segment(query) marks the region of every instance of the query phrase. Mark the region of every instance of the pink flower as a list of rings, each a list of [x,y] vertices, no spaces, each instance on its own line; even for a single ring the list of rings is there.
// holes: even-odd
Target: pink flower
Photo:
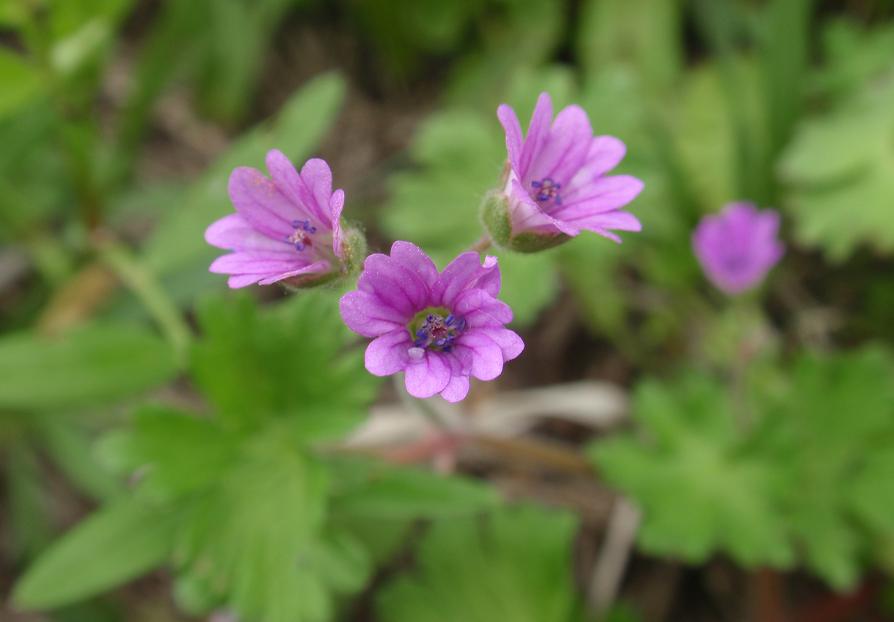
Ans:
[[[505,132],[509,164],[506,182],[501,194],[507,214],[508,230],[497,235],[497,241],[526,251],[529,240],[534,240],[531,251],[564,241],[567,236],[576,236],[583,230],[589,230],[620,243],[620,239],[612,230],[639,231],[642,225],[634,215],[621,209],[633,200],[642,190],[643,182],[629,175],[606,176],[624,157],[626,148],[623,142],[611,136],[594,136],[587,114],[581,107],[574,105],[564,108],[553,121],[552,103],[548,93],[540,93],[527,133],[524,138],[514,109],[505,104],[498,107],[497,114]]]
[[[255,169],[246,167],[236,168],[229,177],[228,191],[237,213],[225,216],[208,227],[204,237],[209,244],[232,252],[218,257],[209,268],[211,272],[229,274],[228,284],[233,289],[255,284],[267,285],[282,281],[295,285],[325,280],[342,271],[347,257],[340,220],[345,194],[341,189],[332,191],[332,174],[327,163],[320,159],[307,160],[299,174],[285,155],[276,149],[266,155],[266,164],[272,178]]]
[[[777,238],[780,221],[778,213],[773,210],[758,211],[753,204],[745,202],[727,204],[720,214],[704,217],[693,234],[692,240],[694,251],[708,279],[717,287],[728,294],[736,294],[752,288],[759,283],[784,254],[784,246]]]
[[[450,402],[461,401],[468,393],[470,376],[483,380],[491,380],[501,375],[504,363],[517,357],[525,345],[516,333],[503,326],[513,319],[510,307],[496,298],[500,288],[500,275],[496,257],[487,257],[482,266],[478,253],[468,252],[459,255],[440,273],[427,255],[413,243],[398,241],[392,245],[390,256],[379,253],[367,256],[357,289],[344,295],[340,302],[341,315],[348,327],[363,336],[373,338],[365,353],[365,366],[373,375],[386,376],[404,371],[406,390],[415,397],[426,398],[438,394]]]

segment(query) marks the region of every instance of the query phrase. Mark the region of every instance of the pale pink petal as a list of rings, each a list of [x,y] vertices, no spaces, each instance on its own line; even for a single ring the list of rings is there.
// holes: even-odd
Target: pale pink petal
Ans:
[[[564,196],[562,206],[552,211],[552,215],[568,222],[572,222],[578,219],[586,218],[590,214],[609,211],[623,207],[632,201],[643,190],[643,181],[626,174],[601,178],[591,184],[584,186]]]
[[[237,211],[254,228],[271,238],[285,240],[294,230],[292,222],[303,218],[304,213],[287,199],[277,188],[274,182],[255,169],[240,166],[232,172],[229,179],[228,190],[231,200]]]
[[[519,175],[520,164],[523,146],[522,132],[518,118],[514,110],[509,106],[505,104],[501,104],[497,110],[497,115],[500,122],[504,129],[506,146],[510,164],[516,171]]]
[[[408,319],[389,306],[383,304],[377,296],[360,290],[354,290],[344,295],[340,300],[339,307],[342,318],[349,328],[358,334],[368,337],[374,337],[403,328]]]
[[[472,351],[472,362],[471,375],[481,380],[492,380],[502,373],[504,360],[501,348],[495,341],[481,331],[471,328],[460,337],[456,350],[467,348]]]
[[[526,187],[532,181],[549,178],[564,185],[568,183],[584,163],[588,152],[592,136],[592,130],[586,112],[578,106],[572,105],[562,110],[556,118],[550,130],[548,139],[534,157],[531,166],[523,180]]]
[[[430,288],[434,285],[438,277],[438,271],[435,265],[429,257],[416,245],[405,241],[395,241],[391,248],[391,258],[403,267],[417,275],[422,283],[427,287]]]
[[[524,349],[524,343],[520,336],[513,331],[505,328],[499,327],[483,326],[485,327],[475,327],[478,332],[486,335],[496,343],[501,349],[504,361],[509,361],[518,357]]]
[[[516,171],[517,175],[523,179],[527,178],[530,167],[548,139],[553,115],[551,98],[548,93],[542,92],[539,96],[529,124],[527,135],[524,141],[522,151]]]
[[[310,194],[311,199],[309,207],[313,210],[322,222],[330,222],[330,216],[328,209],[332,192],[332,174],[328,163],[324,160],[317,158],[312,158],[305,163],[301,170],[300,176]]]
[[[333,234],[333,250],[336,256],[341,259],[345,259],[343,249],[343,236],[341,224],[341,215],[343,210],[345,195],[343,190],[338,189],[333,192],[329,202],[329,209],[331,216],[331,227]]]
[[[440,394],[446,401],[454,403],[461,401],[467,396],[470,386],[470,381],[468,375],[454,375]]]
[[[408,393],[414,397],[421,398],[431,397],[444,390],[451,378],[449,367],[438,353],[427,351],[420,360],[410,362],[405,371],[405,386]]]
[[[297,277],[310,277],[316,275],[324,275],[330,272],[331,266],[329,261],[321,260],[305,266],[278,274],[268,276],[259,281],[259,285],[267,285],[284,280]]]
[[[404,327],[374,338],[368,346],[365,353],[365,367],[371,373],[378,376],[388,376],[404,369],[410,360],[407,351],[412,345],[409,333]]]

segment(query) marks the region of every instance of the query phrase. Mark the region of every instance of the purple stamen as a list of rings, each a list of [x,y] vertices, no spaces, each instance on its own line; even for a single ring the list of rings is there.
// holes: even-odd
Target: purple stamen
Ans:
[[[540,202],[546,202],[551,200],[557,205],[561,205],[561,198],[558,192],[562,185],[548,177],[541,180],[536,180],[531,182],[532,187],[538,191],[533,197]]]
[[[419,348],[427,348],[443,352],[450,352],[456,340],[464,331],[466,324],[465,320],[450,314],[445,318],[438,314],[428,314],[424,322],[416,332],[413,346]]]

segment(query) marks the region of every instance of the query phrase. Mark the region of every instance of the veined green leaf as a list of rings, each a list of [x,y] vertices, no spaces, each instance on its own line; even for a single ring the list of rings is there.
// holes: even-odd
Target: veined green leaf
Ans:
[[[0,342],[0,407],[12,409],[71,409],[88,405],[93,406],[123,398],[159,385],[171,378],[177,371],[172,350],[164,341],[140,327],[121,325],[94,325],[57,338],[39,336],[25,333],[3,337]]]
[[[73,603],[114,588],[159,566],[168,558],[173,539],[174,515],[170,510],[154,507],[132,497],[127,497],[94,513],[67,533],[38,558],[16,585],[12,599],[17,607],[28,610],[46,610]]]

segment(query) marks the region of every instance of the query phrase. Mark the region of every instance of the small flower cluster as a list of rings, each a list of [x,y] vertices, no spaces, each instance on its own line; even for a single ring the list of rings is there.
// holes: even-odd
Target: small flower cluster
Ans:
[[[299,173],[285,155],[274,149],[265,158],[270,177],[257,170],[240,166],[232,172],[227,189],[237,212],[219,219],[206,230],[207,243],[231,252],[214,260],[209,270],[229,275],[230,288],[279,283],[294,287],[312,286],[350,275],[363,262],[356,289],[340,298],[342,320],[355,332],[371,339],[364,358],[369,372],[383,377],[403,371],[406,391],[422,399],[438,394],[449,402],[463,399],[470,389],[470,377],[489,381],[500,375],[505,363],[519,356],[525,346],[519,336],[505,326],[512,320],[512,309],[499,299],[500,273],[496,257],[466,251],[440,271],[422,250],[410,242],[396,241],[388,255],[377,253],[365,257],[364,235],[341,222],[345,192],[332,189],[332,174],[325,160],[309,159]],[[482,203],[482,217],[491,243],[518,252],[534,252],[555,246],[587,230],[619,243],[618,231],[640,231],[641,223],[625,208],[641,191],[644,183],[630,175],[608,175],[625,157],[626,145],[614,136],[594,136],[587,114],[578,105],[567,106],[554,117],[550,96],[544,92],[538,99],[525,136],[515,111],[502,104],[496,114],[505,132],[507,163],[502,183]],[[782,246],[776,239],[779,221],[775,212],[758,212],[750,204],[732,204],[719,216],[705,218],[693,236],[694,249],[709,279],[726,293],[738,293],[755,285],[782,256]]]

